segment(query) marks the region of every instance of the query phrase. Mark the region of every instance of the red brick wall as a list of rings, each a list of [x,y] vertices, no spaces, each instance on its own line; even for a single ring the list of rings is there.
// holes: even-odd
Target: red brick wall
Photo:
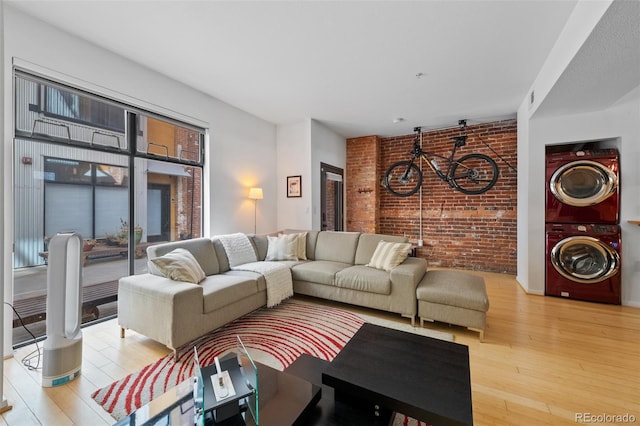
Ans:
[[[422,167],[424,175],[422,197],[422,237],[425,245],[417,249],[417,256],[426,258],[431,266],[436,266],[485,271],[516,273],[516,228],[517,188],[516,171],[511,169],[497,154],[516,167],[517,133],[516,120],[508,120],[468,126],[466,130],[468,144],[457,151],[456,158],[474,152],[486,154],[496,161],[500,170],[500,176],[494,188],[481,195],[465,195],[452,189],[433,174],[427,166]],[[419,194],[404,198],[394,196],[383,189],[379,190],[379,208],[374,211],[371,207],[364,208],[357,197],[352,198],[353,191],[364,185],[363,180],[370,177],[368,186],[378,189],[384,173],[392,163],[409,158],[414,135],[399,136],[379,139],[380,147],[376,178],[371,178],[369,172],[358,176],[357,182],[352,182],[349,174],[347,180],[347,204],[357,210],[358,222],[376,222],[375,232],[393,235],[404,235],[416,241],[420,234]],[[423,133],[423,148],[448,157],[453,145],[452,137],[462,134],[458,128],[427,132]],[[362,157],[368,152],[369,161],[373,161],[374,151],[349,140],[347,144],[347,170],[354,164],[370,164]],[[350,208],[347,212],[347,223],[351,223]],[[486,142],[496,153],[492,152],[482,141]]]
[[[326,183],[325,206],[325,217],[323,221],[326,226],[325,230],[330,231],[336,231],[335,220],[335,211],[336,205],[335,201],[336,181],[331,180],[327,180]]]
[[[202,169],[195,167],[186,167],[187,170],[193,177],[178,177],[178,190],[177,219],[174,225],[176,238],[181,239],[194,238],[202,236],[202,231],[201,227],[202,221]],[[183,158],[191,160],[197,160],[197,153],[199,152],[200,136],[198,132],[177,126],[175,126],[174,138],[177,146],[181,146],[186,153]]]
[[[371,233],[377,233],[379,225],[378,215],[379,211],[379,199],[381,190],[386,191],[380,185],[379,170],[380,148],[380,138],[376,136],[368,136],[347,140],[347,163],[345,180],[346,202],[346,231],[351,231]]]
[[[187,167],[188,173],[195,175],[195,178],[187,177],[178,177],[178,196],[180,199],[178,206],[178,219],[175,224],[176,239],[196,238],[202,236],[202,231],[201,227],[202,221],[202,169],[195,167]]]

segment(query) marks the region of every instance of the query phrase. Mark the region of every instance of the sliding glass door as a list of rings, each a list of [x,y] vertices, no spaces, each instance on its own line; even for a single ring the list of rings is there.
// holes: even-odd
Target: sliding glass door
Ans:
[[[14,143],[14,345],[31,343],[30,333],[43,337],[45,330],[48,256],[49,241],[60,232],[77,232],[84,238],[83,257],[83,323],[116,316],[118,278],[147,271],[146,247],[154,243],[201,236],[202,171],[204,130],[144,111],[139,110],[40,78],[18,73],[15,77],[16,97],[16,129]]]

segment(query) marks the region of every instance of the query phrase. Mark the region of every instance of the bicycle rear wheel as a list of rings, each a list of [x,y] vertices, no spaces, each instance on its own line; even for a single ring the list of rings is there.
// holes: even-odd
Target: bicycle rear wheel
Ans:
[[[411,161],[401,161],[393,164],[387,171],[384,178],[384,184],[387,190],[393,195],[401,197],[407,197],[412,195],[418,191],[422,182],[422,173],[418,166]]]
[[[457,190],[468,195],[478,195],[486,192],[494,186],[497,181],[499,174],[498,167],[494,160],[485,155],[474,153],[462,157],[453,164],[451,172],[451,180]]]

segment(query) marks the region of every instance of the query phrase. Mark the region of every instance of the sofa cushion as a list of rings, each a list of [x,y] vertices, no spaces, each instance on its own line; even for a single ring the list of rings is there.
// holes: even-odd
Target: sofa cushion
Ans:
[[[182,248],[178,248],[162,256],[150,259],[150,262],[157,267],[160,272],[166,277],[176,281],[188,282],[197,284],[204,280],[206,276],[200,265],[193,255],[187,250]]]
[[[257,261],[263,261],[266,256],[268,248],[268,240],[266,235],[250,235],[249,238],[253,245],[257,256]]]
[[[213,237],[212,242],[219,266],[219,273],[223,273],[230,270],[229,260],[227,256],[226,252],[222,243],[217,237]]]
[[[361,265],[349,267],[337,272],[335,278],[335,285],[339,287],[360,291],[382,294],[391,294],[391,282],[389,274],[387,272]]]
[[[256,280],[257,284],[257,291],[266,291],[266,279],[262,274],[255,272],[240,270],[230,270],[225,273],[225,275],[243,277],[248,279],[252,279]]]
[[[351,265],[341,262],[323,261],[315,261],[311,262],[304,262],[292,267],[292,277],[294,281],[304,281],[327,285],[333,285],[335,274],[341,270],[350,267]]]
[[[318,234],[315,253],[315,260],[320,260],[346,263],[353,265],[357,245],[360,233],[356,232],[347,232],[323,231]]]
[[[228,305],[248,297],[258,292],[258,286],[255,278],[245,275],[240,275],[224,273],[206,278],[201,284],[203,288],[203,305],[204,313],[209,313]]]
[[[411,245],[408,243],[397,243],[382,241],[380,240],[368,266],[389,272],[394,268],[402,263],[407,257],[411,249]]]
[[[285,234],[278,236],[268,236],[268,250],[265,259],[267,261],[292,260],[298,260],[297,254],[298,250],[298,234]]]
[[[369,263],[377,246],[380,241],[385,241],[403,243],[408,242],[406,237],[377,234],[361,234],[359,239],[355,257],[354,265],[365,265]]]
[[[290,269],[297,265],[308,262],[309,261],[298,260],[296,261],[280,261],[281,264],[288,267]]]
[[[183,248],[188,250],[196,259],[207,276],[216,274],[220,272],[218,259],[212,241],[208,238],[197,238],[195,239],[183,240],[179,241],[164,243],[147,247],[147,258],[150,259],[162,256],[172,251],[177,248]]]

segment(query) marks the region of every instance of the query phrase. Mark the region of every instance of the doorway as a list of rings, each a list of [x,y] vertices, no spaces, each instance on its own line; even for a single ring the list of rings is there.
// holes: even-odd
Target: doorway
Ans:
[[[344,198],[343,189],[344,187],[343,180],[344,170],[341,168],[324,163],[321,163],[321,230],[326,231],[344,231]]]
[[[170,207],[171,189],[170,185],[158,184],[148,184],[147,199],[148,206],[147,211],[147,228],[148,226],[147,237],[149,242],[170,241]]]

